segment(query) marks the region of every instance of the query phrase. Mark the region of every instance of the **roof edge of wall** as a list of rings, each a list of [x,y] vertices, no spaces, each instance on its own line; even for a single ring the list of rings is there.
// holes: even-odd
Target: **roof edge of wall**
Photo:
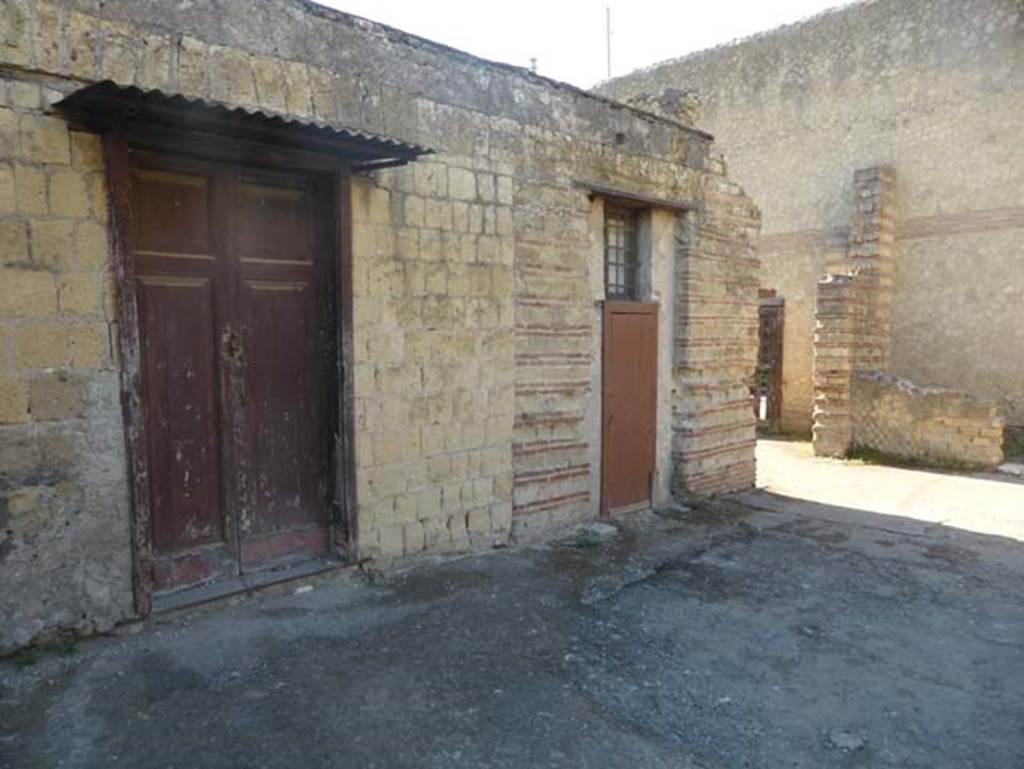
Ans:
[[[748,35],[735,38],[710,47],[697,50],[678,57],[669,58],[635,70],[626,74],[602,80],[594,86],[594,90],[600,94],[603,89],[661,70],[681,65],[697,59],[726,52],[757,41],[791,33],[810,25],[848,13],[864,5],[872,4],[878,0],[838,0],[836,5],[792,22]]]
[[[503,62],[487,59],[436,41],[363,17],[320,4],[314,0],[290,0],[313,14],[335,22],[339,21],[358,26],[370,27],[381,33],[393,42],[431,50],[444,56],[507,73],[549,88],[566,92],[619,109],[624,110],[646,120],[669,126],[713,142],[714,136],[706,131],[686,125],[655,113],[644,110],[560,80],[540,75],[526,68]]]

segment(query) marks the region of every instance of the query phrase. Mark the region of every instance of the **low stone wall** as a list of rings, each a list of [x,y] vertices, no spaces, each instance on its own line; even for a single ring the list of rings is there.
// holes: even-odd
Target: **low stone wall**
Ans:
[[[903,379],[876,372],[856,372],[851,380],[852,446],[869,448],[897,456],[945,464],[960,464],[993,469],[1003,461],[1002,445],[1004,421],[996,404],[958,392],[936,387],[921,387]]]
[[[843,457],[853,448],[867,448],[918,461],[976,467],[994,467],[1002,461],[1003,418],[997,405],[953,390],[919,386],[891,375],[891,309],[893,260],[895,175],[890,167],[863,168],[854,173],[854,212],[851,221],[843,273],[827,275],[817,283],[814,347],[814,378],[815,396],[813,440],[816,455]]]

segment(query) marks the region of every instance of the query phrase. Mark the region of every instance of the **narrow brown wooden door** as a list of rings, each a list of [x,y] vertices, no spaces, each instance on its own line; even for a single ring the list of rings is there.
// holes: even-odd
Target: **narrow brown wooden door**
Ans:
[[[754,390],[754,405],[755,415],[760,422],[776,426],[781,418],[782,402],[782,379],[784,319],[784,300],[780,298],[762,299],[759,309],[759,341],[758,358]]]
[[[606,301],[604,306],[603,347],[602,512],[607,513],[620,509],[649,503],[655,462],[657,354],[657,305],[653,303],[622,301]]]
[[[324,552],[328,550],[330,447],[336,419],[333,403],[335,354],[331,304],[330,215],[326,185],[313,177],[236,168],[132,152],[132,245],[140,334],[142,390],[149,478],[150,554],[154,589],[162,590],[186,586]]]

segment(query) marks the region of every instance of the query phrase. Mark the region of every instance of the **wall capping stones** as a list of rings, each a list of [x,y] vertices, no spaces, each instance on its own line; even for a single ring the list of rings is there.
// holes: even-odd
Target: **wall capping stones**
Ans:
[[[852,383],[852,447],[865,447],[907,459],[989,470],[997,468],[1003,461],[1002,447],[1004,420],[995,403],[942,387],[921,387],[907,380],[878,372],[855,372]]]

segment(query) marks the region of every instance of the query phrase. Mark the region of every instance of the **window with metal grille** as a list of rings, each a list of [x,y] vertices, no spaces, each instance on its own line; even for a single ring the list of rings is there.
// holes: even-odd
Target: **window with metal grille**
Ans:
[[[604,228],[605,282],[606,298],[611,299],[628,300],[637,299],[637,278],[639,266],[637,227],[637,213],[632,211],[605,208]]]

